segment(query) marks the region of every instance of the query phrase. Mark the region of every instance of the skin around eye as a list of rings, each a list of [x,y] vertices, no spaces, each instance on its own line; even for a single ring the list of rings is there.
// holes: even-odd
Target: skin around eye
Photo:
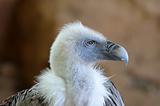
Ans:
[[[87,48],[87,46],[92,46],[96,44],[96,41],[92,40],[86,40],[85,39],[84,44]]]

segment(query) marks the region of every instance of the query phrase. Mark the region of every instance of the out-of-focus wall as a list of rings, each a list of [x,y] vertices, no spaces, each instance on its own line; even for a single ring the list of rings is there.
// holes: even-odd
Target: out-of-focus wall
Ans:
[[[17,76],[15,75],[16,69],[16,67],[12,64],[8,63],[10,62],[5,61],[4,57],[5,58],[6,58],[5,55],[6,54],[5,51],[6,47],[7,37],[8,30],[10,26],[10,24],[14,10],[15,5],[17,2],[17,0],[0,0],[0,86],[1,84],[0,89],[0,100],[1,102],[2,98],[4,98],[10,95],[14,92],[15,92],[15,89],[13,89],[17,86],[16,79]]]
[[[33,76],[38,74],[43,67],[47,66],[47,62],[49,50],[50,45],[58,31],[57,29],[64,24],[78,20],[82,21],[82,23],[93,28],[103,33],[107,38],[112,40],[121,44],[126,48],[129,54],[130,61],[127,67],[122,63],[110,62],[110,61],[103,63],[105,69],[108,76],[115,74],[118,75],[112,78],[122,95],[127,106],[159,106],[160,102],[159,100],[160,96],[160,76],[159,78],[160,70],[160,49],[159,45],[160,35],[160,0],[45,0],[47,1],[41,0],[20,0],[17,4],[13,20],[10,22],[13,22],[9,30],[9,34],[6,35],[6,40],[8,47],[6,51],[10,51],[8,52],[6,57],[12,57],[12,64],[16,59],[16,65],[18,72],[12,65],[12,70],[16,70],[9,72],[20,73],[19,75],[25,84],[31,85],[32,80],[34,79]],[[5,43],[1,50],[3,55],[1,57],[5,55],[3,53],[6,46]],[[3,74],[0,75],[11,76],[6,73],[2,70]],[[16,46],[19,45],[20,46],[15,50],[19,52],[13,52]],[[14,41],[11,45],[10,43],[14,38]],[[21,84],[25,89],[25,87],[21,82],[20,86]],[[6,17],[10,17],[10,15],[6,15]],[[0,17],[0,23],[2,20]],[[16,28],[13,27],[16,25]],[[4,9],[5,7],[1,8]]]
[[[35,83],[35,76],[39,74],[41,70],[48,66],[48,62],[49,50],[50,46],[53,41],[54,40],[56,23],[55,18],[55,2],[51,0],[16,0],[1,0],[0,5],[2,5],[0,9],[1,13],[0,23],[2,23],[0,31],[1,35],[0,34],[1,39],[0,40],[3,45],[0,46],[0,59],[0,85],[2,85],[2,87],[0,87],[0,99],[2,98],[3,99],[17,91],[30,87]]]

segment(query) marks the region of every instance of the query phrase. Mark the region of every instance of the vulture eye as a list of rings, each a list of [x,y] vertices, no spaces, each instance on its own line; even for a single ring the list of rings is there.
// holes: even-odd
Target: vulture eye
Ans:
[[[93,46],[97,43],[96,41],[92,40],[86,40],[85,39],[84,44],[86,47]]]

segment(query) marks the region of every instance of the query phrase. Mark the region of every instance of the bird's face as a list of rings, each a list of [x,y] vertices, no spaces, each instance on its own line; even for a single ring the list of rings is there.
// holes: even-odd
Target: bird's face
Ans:
[[[100,38],[97,36],[90,36],[92,37],[86,36],[88,37],[83,37],[79,40],[76,43],[76,52],[80,58],[81,59],[85,62],[96,62],[102,60],[109,60],[118,61],[122,61],[126,63],[128,63],[128,56],[127,51],[123,48],[125,47],[123,47],[118,44],[112,42],[108,40],[101,38]]]
[[[63,60],[67,58],[75,60],[76,59],[80,60],[83,62],[91,63],[95,63],[98,61],[105,60],[122,61],[126,63],[128,63],[128,54],[124,47],[123,47],[118,44],[112,42],[105,38],[102,34],[87,27],[78,22],[79,23],[74,23],[68,24],[64,27],[62,29],[52,48],[53,54],[51,52],[51,55],[50,60],[54,60],[58,61],[57,59],[53,59],[59,56],[63,59],[59,59],[59,60]],[[59,45],[57,48],[57,44]]]

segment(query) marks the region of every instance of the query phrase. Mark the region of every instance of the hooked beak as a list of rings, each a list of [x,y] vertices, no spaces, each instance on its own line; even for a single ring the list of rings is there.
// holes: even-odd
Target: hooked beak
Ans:
[[[128,61],[128,54],[125,48],[121,46],[118,44],[114,43],[110,41],[107,41],[105,44],[105,54],[104,54],[107,60],[122,61],[126,63],[127,65]]]

